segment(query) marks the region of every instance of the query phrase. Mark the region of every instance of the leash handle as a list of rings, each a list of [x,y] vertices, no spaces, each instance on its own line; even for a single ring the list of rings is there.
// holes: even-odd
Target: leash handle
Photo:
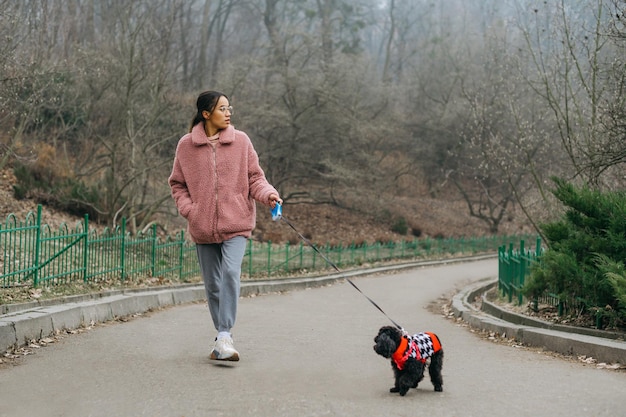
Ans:
[[[278,202],[276,202],[274,208],[272,208],[270,212],[271,212],[272,218],[273,221],[277,221],[281,219],[282,217],[282,205]]]
[[[314,245],[311,241],[301,234],[291,222],[282,215],[282,206],[277,202],[275,206],[271,211],[273,221],[282,220],[293,229],[294,232],[298,235],[300,239],[313,249],[331,266],[339,273],[341,273],[340,269]],[[401,326],[385,313],[382,308],[369,297],[348,278],[346,278],[347,282],[349,283],[359,292],[376,308],[396,326],[399,330],[404,331],[403,327]]]

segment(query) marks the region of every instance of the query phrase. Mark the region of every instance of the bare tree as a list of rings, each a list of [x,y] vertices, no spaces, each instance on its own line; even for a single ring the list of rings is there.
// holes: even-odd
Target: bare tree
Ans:
[[[245,127],[255,140],[262,160],[273,183],[281,187],[286,201],[329,202],[337,203],[332,191],[335,183],[342,181],[343,175],[333,175],[357,153],[351,145],[355,140],[350,124],[353,119],[346,117],[354,98],[344,91],[356,76],[363,76],[362,72],[355,74],[354,66],[363,62],[352,58],[352,49],[346,52],[345,45],[353,45],[343,33],[345,29],[340,22],[358,25],[359,11],[347,6],[347,2],[311,2],[311,13],[303,13],[303,8],[288,1],[266,0],[263,14],[267,37],[266,54],[263,61],[254,56],[255,67],[241,60],[239,65],[251,69],[244,84],[239,84],[249,92],[246,96],[246,107],[242,109],[246,122]],[[262,119],[264,124],[254,123]]]
[[[613,140],[607,133],[602,122],[605,104],[614,100],[613,80],[620,84],[623,77],[623,68],[613,72],[608,64],[616,55],[616,50],[608,41],[606,27],[613,17],[608,13],[609,1],[597,0],[584,3],[577,8],[561,0],[552,7],[552,3],[533,4],[520,10],[521,28],[536,75],[528,79],[528,86],[546,102],[553,114],[562,151],[567,155],[571,166],[571,175],[597,187],[602,186],[604,174],[614,166],[623,162],[621,158],[615,159],[616,152]]]
[[[150,220],[154,212],[169,198],[169,194],[158,179],[171,164],[171,156],[164,153],[166,144],[171,143],[173,131],[169,129],[175,117],[171,112],[176,108],[171,101],[171,79],[168,72],[172,41],[178,9],[164,7],[166,0],[159,2],[129,3],[110,10],[111,18],[108,29],[115,32],[111,42],[99,51],[98,56],[88,55],[90,63],[107,68],[107,77],[99,77],[97,73],[89,72],[91,94],[100,99],[92,102],[88,112],[91,122],[90,136],[100,145],[95,152],[95,160],[101,163],[98,173],[100,190],[107,197],[90,205],[111,223],[122,215],[126,216],[133,231],[141,230]]]
[[[621,188],[624,183],[623,169],[626,162],[626,0],[614,0],[611,10],[611,19],[608,33],[609,39],[614,45],[618,53],[609,65],[608,74],[609,90],[613,92],[607,99],[601,121],[607,136],[606,147],[601,158],[606,161],[606,165],[616,167],[613,171],[616,175],[617,188]]]
[[[70,205],[91,210],[94,215],[111,224],[123,214],[135,230],[143,229],[156,211],[168,208],[169,192],[165,181],[176,141],[186,131],[198,90],[217,89],[227,93],[236,109],[233,122],[250,134],[269,177],[289,202],[325,203],[374,209],[378,194],[390,197],[413,192],[403,185],[423,182],[434,199],[452,183],[466,200],[469,210],[496,231],[514,203],[535,221],[534,205],[548,208],[549,202],[543,189],[547,176],[556,173],[610,187],[623,185],[624,145],[624,0],[586,0],[579,2],[527,0],[467,2],[462,0],[385,0],[143,0],[0,1],[0,33],[5,41],[0,46],[0,118],[3,164],[19,160],[41,168],[50,160],[62,162],[64,172],[52,172],[64,181],[65,191],[48,191],[48,198],[63,198]],[[566,158],[544,160],[549,151]]]
[[[0,67],[0,94],[2,98],[2,105],[0,109],[0,123],[3,127],[2,143],[4,147],[2,159],[0,163],[2,167],[12,159],[26,163],[32,162],[37,156],[37,152],[31,150],[30,145],[35,142],[46,143],[56,150],[62,145],[70,146],[76,138],[76,129],[81,123],[83,111],[74,74],[66,67],[57,63],[57,59],[52,51],[61,44],[59,40],[47,40],[24,49],[23,44],[30,44],[31,38],[40,39],[57,32],[61,22],[48,19],[62,14],[54,9],[45,9],[51,16],[47,16],[39,10],[37,3],[31,1],[22,3],[4,2],[1,6],[0,32],[4,40],[0,55],[2,63]],[[55,160],[57,165],[65,167],[68,159],[60,151]],[[23,21],[32,22],[33,27],[24,27]]]

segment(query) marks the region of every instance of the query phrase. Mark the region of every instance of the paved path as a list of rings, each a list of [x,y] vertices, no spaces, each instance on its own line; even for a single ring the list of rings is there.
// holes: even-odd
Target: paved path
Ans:
[[[547,355],[488,342],[426,309],[427,304],[446,292],[497,273],[496,259],[471,263],[418,269],[392,274],[354,279],[355,283],[408,331],[433,330],[440,334],[446,354],[444,366],[444,393],[435,393],[427,380],[403,397],[387,392],[393,381],[389,364],[371,350],[378,327],[389,321],[347,283],[313,289],[242,299],[234,338],[243,360],[233,364],[214,363],[207,359],[213,335],[206,305],[195,304],[170,308],[124,323],[108,324],[79,335],[67,337],[25,359],[17,366],[0,369],[0,416],[168,416],[420,416],[621,416],[626,414],[626,374],[565,361]]]

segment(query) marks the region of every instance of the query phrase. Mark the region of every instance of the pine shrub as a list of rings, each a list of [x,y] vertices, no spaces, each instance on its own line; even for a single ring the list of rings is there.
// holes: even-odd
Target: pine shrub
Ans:
[[[560,220],[540,226],[550,249],[543,254],[540,261],[533,266],[530,277],[524,288],[525,295],[530,298],[535,298],[547,293],[555,294],[564,305],[571,306],[582,303],[588,313],[595,311],[598,316],[608,315],[612,324],[623,323],[626,318],[626,280],[621,262],[626,258],[626,193],[622,191],[601,192],[585,186],[577,187],[561,179],[553,178],[556,186],[552,192],[566,209],[564,214]]]

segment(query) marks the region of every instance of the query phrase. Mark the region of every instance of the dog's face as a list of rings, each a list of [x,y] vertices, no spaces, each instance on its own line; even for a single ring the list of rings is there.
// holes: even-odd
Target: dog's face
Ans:
[[[393,354],[397,349],[400,344],[401,339],[402,335],[400,331],[393,327],[389,326],[385,326],[380,328],[378,334],[374,339],[375,344],[373,347],[376,353],[386,358],[391,358]]]

